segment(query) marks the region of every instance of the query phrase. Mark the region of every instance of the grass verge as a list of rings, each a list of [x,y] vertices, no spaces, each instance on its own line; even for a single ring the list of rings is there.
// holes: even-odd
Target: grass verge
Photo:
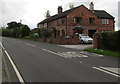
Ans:
[[[103,55],[116,57],[120,57],[120,53],[118,52],[107,50],[95,49],[90,48],[88,49],[83,50],[85,51],[95,53]]]

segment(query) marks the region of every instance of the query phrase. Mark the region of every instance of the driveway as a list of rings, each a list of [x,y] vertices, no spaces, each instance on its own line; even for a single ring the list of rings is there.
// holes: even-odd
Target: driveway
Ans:
[[[94,46],[91,44],[81,44],[77,45],[58,45],[60,46],[68,48],[76,49],[83,50],[87,48],[92,48]]]

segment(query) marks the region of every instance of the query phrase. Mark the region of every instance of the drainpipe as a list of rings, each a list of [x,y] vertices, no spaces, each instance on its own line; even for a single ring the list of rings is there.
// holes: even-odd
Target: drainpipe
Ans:
[[[69,16],[66,16],[66,37],[67,35],[67,17]]]

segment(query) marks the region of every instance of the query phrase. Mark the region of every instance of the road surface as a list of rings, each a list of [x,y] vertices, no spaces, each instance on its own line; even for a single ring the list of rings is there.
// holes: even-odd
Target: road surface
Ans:
[[[118,68],[118,58],[111,57],[85,52],[75,49],[71,49],[63,47],[56,45],[45,43],[32,41],[26,40],[17,39],[11,38],[4,38],[6,37],[2,38],[2,42],[1,46],[5,48],[6,49],[3,49],[6,55],[3,56],[6,58],[8,59],[6,60],[11,60],[7,58],[8,54],[16,67],[17,71],[18,69],[18,74],[15,76],[13,77],[18,77],[19,81],[22,80],[22,78],[24,82],[118,82],[119,75]],[[13,70],[17,73],[14,66],[10,73],[13,73]],[[12,64],[9,66],[13,66]]]

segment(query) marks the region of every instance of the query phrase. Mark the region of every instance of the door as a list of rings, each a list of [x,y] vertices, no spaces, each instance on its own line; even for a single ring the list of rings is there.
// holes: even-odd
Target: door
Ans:
[[[88,35],[92,38],[94,34],[96,31],[97,30],[88,30]]]

